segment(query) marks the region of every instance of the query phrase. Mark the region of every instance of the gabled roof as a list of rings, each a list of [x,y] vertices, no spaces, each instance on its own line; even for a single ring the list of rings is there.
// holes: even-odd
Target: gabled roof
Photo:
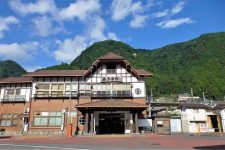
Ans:
[[[113,53],[109,53],[105,55],[98,58],[92,65],[88,70],[41,70],[29,73],[23,76],[26,77],[33,77],[50,76],[54,76],[58,77],[63,76],[79,76],[81,77],[86,76],[92,72],[97,66],[99,62],[103,61],[107,61],[108,60],[112,62],[116,61],[117,62],[121,62],[125,64],[134,75],[139,76],[150,76],[153,74],[142,69],[135,69],[131,67],[129,62],[123,57]]]
[[[100,57],[97,59],[104,60],[111,60],[109,59],[117,60],[121,60],[125,59],[125,58],[116,54],[112,53],[107,53],[107,54]]]
[[[122,108],[120,107],[125,108],[147,108],[147,106],[146,105],[133,102],[122,100],[115,99],[112,99],[108,100],[103,100],[92,102],[87,103],[74,106],[77,108]]]
[[[23,76],[30,76],[34,77],[41,76],[84,76],[84,74],[86,70],[41,70],[33,72],[32,72],[25,75]]]
[[[85,75],[91,74],[89,73],[93,70],[94,70],[101,61],[105,61],[110,60],[108,61],[122,62],[127,66],[130,68],[131,72],[135,74],[137,76],[152,76],[153,74],[144,70],[145,69],[136,69],[132,68],[130,63],[123,57],[118,55],[111,52],[112,53],[109,53],[98,58],[92,65],[87,71],[86,69]]]
[[[30,77],[7,77],[9,78],[5,78],[1,80],[0,79],[0,83],[31,83],[32,81]]]

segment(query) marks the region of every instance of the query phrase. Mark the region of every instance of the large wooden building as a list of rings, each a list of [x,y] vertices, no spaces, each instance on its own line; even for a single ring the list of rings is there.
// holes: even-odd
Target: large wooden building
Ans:
[[[152,74],[140,69],[134,69],[126,59],[118,55],[112,53],[108,53],[95,61],[89,69],[85,70],[42,70],[29,73],[21,77],[12,77],[0,80],[1,89],[0,120],[0,128],[6,130],[6,132],[18,132],[25,131],[29,133],[51,132],[58,133],[65,132],[69,124],[72,125],[72,130],[81,133],[101,134],[114,133],[139,133],[138,120],[146,118],[146,111],[147,107],[146,102],[146,92],[144,78]]]

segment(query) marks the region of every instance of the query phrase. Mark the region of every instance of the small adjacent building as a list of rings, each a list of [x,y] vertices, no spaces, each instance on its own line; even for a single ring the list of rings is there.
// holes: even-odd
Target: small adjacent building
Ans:
[[[30,102],[32,95],[32,81],[30,77],[11,77],[4,79],[0,80],[1,89],[0,98],[0,127],[2,130],[11,131],[28,131],[29,115],[30,106]]]

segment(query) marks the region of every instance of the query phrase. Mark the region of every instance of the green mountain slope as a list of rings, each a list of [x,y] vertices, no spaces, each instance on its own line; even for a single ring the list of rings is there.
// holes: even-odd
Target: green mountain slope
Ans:
[[[189,92],[192,86],[195,95],[200,95],[204,90],[208,97],[220,100],[222,100],[225,94],[225,33],[209,33],[211,34],[206,34],[199,37],[190,41],[170,45],[159,49],[151,50],[135,49],[124,43],[110,40],[95,43],[84,51],[71,64],[72,67],[78,69],[86,69],[93,63],[95,59],[109,52],[115,53],[125,57],[134,67],[139,68],[143,68],[151,72],[155,75],[153,77],[146,79],[148,91],[152,87],[155,95],[176,93],[180,93]]]
[[[169,45],[155,50],[135,49],[125,43],[111,40],[95,43],[82,52],[71,64],[65,64],[49,67],[44,69],[86,69],[99,57],[110,52],[118,54],[124,57],[136,68],[142,68],[151,72],[155,75],[154,76],[146,79],[147,86],[147,90],[153,89],[154,95],[158,96],[162,94],[180,93],[189,92],[192,86],[195,95],[201,95],[204,90],[207,97],[222,100],[225,94],[225,32],[219,33],[211,33],[203,35],[195,39],[185,42]]]
[[[26,70],[21,67],[20,65],[15,62],[11,60],[8,60],[4,61],[0,61],[0,79],[12,76],[21,76],[21,75],[26,73]]]

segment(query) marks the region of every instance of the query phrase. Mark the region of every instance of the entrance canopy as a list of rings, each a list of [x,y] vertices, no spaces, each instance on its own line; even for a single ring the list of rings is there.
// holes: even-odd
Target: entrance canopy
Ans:
[[[121,110],[142,110],[142,111],[146,109],[148,107],[144,104],[141,104],[129,101],[114,99],[107,99],[105,100],[100,100],[83,104],[78,105],[74,106],[79,110],[81,111],[90,110]]]

